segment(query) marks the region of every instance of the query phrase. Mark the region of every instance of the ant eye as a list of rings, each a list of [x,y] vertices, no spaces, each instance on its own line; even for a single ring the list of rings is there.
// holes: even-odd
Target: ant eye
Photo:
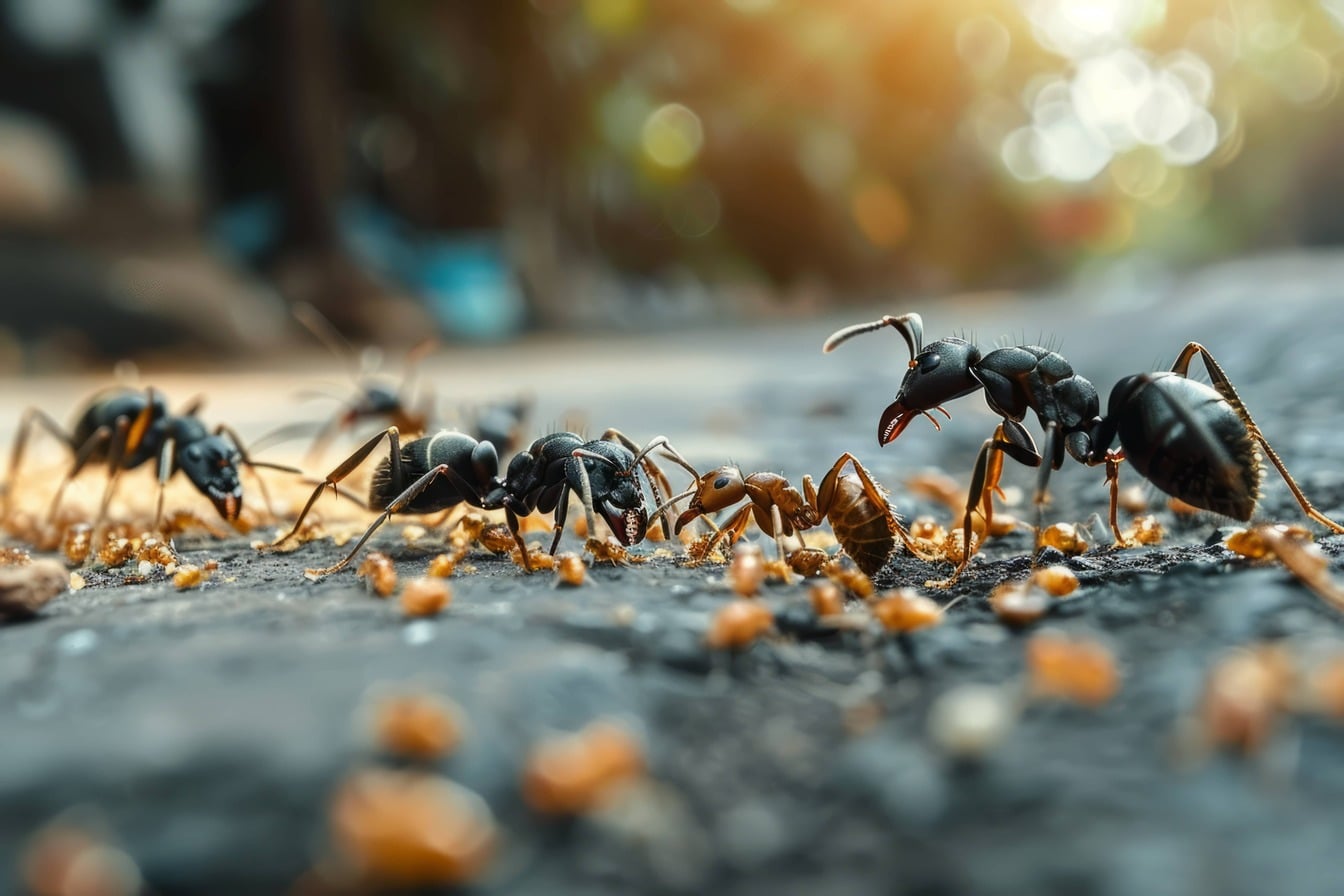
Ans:
[[[730,480],[728,476],[724,475],[717,478],[713,484],[714,489],[722,489],[728,484]]]
[[[928,373],[936,369],[941,364],[941,355],[932,352],[924,355],[919,359],[919,368],[921,373]]]
[[[195,446],[191,446],[186,450],[186,455],[189,460],[196,461],[201,460],[201,451],[199,447]]]

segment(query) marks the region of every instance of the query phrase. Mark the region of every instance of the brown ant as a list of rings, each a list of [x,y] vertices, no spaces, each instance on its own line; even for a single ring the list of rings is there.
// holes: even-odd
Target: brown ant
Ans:
[[[843,453],[822,479],[819,490],[809,474],[804,476],[802,494],[787,479],[777,474],[760,472],[744,475],[739,467],[729,463],[699,477],[690,489],[670,499],[658,512],[689,496],[688,509],[676,520],[675,533],[697,518],[748,500],[710,539],[702,551],[707,556],[724,536],[731,544],[739,540],[753,516],[759,528],[775,539],[780,561],[787,561],[782,537],[796,534],[802,542],[801,531],[816,527],[824,519],[830,523],[837,540],[864,573],[870,575],[884,567],[898,537],[913,554],[919,551],[888,505],[884,491],[851,453]],[[842,476],[845,465],[852,464],[854,473]]]
[[[1089,466],[1105,465],[1110,491],[1109,522],[1118,547],[1126,544],[1117,520],[1119,464],[1125,460],[1159,489],[1196,507],[1248,522],[1256,507],[1262,474],[1261,452],[1278,471],[1306,515],[1336,533],[1344,533],[1343,527],[1314,508],[1253,420],[1226,374],[1206,348],[1195,342],[1186,343],[1169,372],[1146,372],[1124,377],[1113,388],[1103,417],[1097,390],[1059,354],[1041,346],[1022,345],[999,348],[983,355],[973,343],[949,337],[924,346],[922,319],[915,313],[845,327],[828,337],[822,348],[827,353],[852,337],[888,327],[896,330],[909,348],[910,360],[897,395],[881,416],[877,430],[880,445],[894,441],[913,420],[934,410],[947,414],[940,404],[980,390],[1001,422],[979,452],[965,508],[962,556],[951,578],[940,584],[951,585],[969,562],[973,512],[980,506],[988,523],[1005,455],[1039,470],[1033,499],[1037,512],[1037,549],[1050,472],[1061,467],[1066,454]],[[1040,452],[1021,421],[1033,410],[1045,434]],[[1189,365],[1198,355],[1212,380],[1209,386],[1189,377]]]

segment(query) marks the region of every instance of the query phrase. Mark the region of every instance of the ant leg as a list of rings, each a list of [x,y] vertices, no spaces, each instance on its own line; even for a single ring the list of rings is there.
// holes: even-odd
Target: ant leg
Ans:
[[[165,486],[173,471],[172,464],[175,446],[175,438],[169,437],[164,442],[160,451],[157,473],[158,482],[156,508],[153,527],[152,531],[157,535],[161,533],[161,522],[163,513]]]
[[[1212,386],[1232,407],[1283,479],[1307,516],[1336,533],[1344,533],[1344,526],[1321,513],[1306,496],[1254,421],[1227,375],[1206,348],[1195,342],[1190,342],[1181,352],[1172,368],[1172,372],[1187,377],[1190,363],[1196,353],[1200,356],[1210,376]]]
[[[206,401],[206,396],[203,394],[198,394],[189,401],[176,416],[187,417],[193,417],[198,416]]]
[[[731,547],[742,537],[750,520],[755,505],[749,503],[738,510],[729,520],[716,530],[710,540],[703,549],[703,557],[708,557],[720,541],[727,537],[727,544]]]
[[[580,499],[584,509],[588,535],[587,539],[591,540],[597,538],[596,517],[593,502],[591,485],[585,464],[581,460],[576,464],[580,482]],[[557,539],[552,548],[553,555],[562,528],[557,524]]]
[[[1114,547],[1126,547],[1131,546],[1122,535],[1118,524],[1119,464],[1124,460],[1125,456],[1122,450],[1108,449],[1105,456],[1106,475],[1109,488],[1109,524],[1115,539]]]
[[[105,425],[95,430],[77,451],[72,466],[58,486],[47,511],[46,522],[51,523],[54,519],[62,501],[64,492],[71,482],[82,470],[96,452],[110,441],[113,435],[112,427]],[[119,423],[126,418],[119,418]]]
[[[792,584],[792,579],[783,542],[784,532],[783,522],[778,505],[772,504],[770,508],[773,538],[777,547],[778,557],[783,572],[785,584]]]
[[[439,476],[444,474],[449,468],[441,464],[426,473],[414,482],[391,502],[369,527],[350,552],[340,561],[332,566],[320,569],[306,570],[305,574],[311,578],[320,578],[343,569],[381,526],[393,515],[400,512],[419,495]]]
[[[991,455],[1002,451],[1027,466],[1039,466],[1042,460],[1029,433],[1017,422],[1005,419],[996,430],[994,435],[983,443],[974,469],[963,520],[963,549],[961,561],[948,579],[938,583],[940,587],[950,587],[969,563],[971,553],[972,519],[975,510],[986,498],[985,493],[991,464]]]
[[[338,493],[337,484],[357,468],[373,451],[385,436],[389,442],[389,483],[393,488],[400,487],[404,482],[401,464],[399,434],[396,427],[390,427],[384,431],[373,437],[327,475],[323,481],[318,484],[289,532],[272,542],[269,547],[274,548],[284,543],[297,533],[310,510],[326,488],[330,487]]]
[[[107,460],[109,475],[100,504],[98,514],[94,522],[90,542],[91,546],[97,547],[101,539],[99,538],[122,471],[121,465],[127,446],[130,423],[125,417],[119,417],[116,422],[116,426],[111,436]]]
[[[76,450],[72,438],[50,415],[35,407],[30,407],[24,411],[20,421],[12,448],[8,468],[8,478],[0,502],[0,517],[7,519],[11,511],[13,494],[18,481],[18,476],[30,431],[35,424],[46,430],[72,451]]]
[[[505,507],[506,519],[508,527],[520,552],[521,563],[525,571],[529,573],[533,571],[527,546],[521,536],[519,515],[510,504],[506,502]]]
[[[557,550],[560,539],[563,533],[569,507],[569,499],[571,490],[567,483],[563,483],[559,488],[554,509],[553,524],[553,541],[548,552],[553,556]],[[595,531],[592,512],[590,505],[585,506],[589,508],[586,522],[589,526],[588,538],[595,537]],[[586,468],[584,474],[586,478]]]

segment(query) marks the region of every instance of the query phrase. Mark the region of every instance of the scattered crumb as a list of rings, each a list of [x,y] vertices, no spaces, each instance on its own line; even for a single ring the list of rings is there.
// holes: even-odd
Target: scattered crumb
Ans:
[[[351,772],[340,785],[330,807],[331,834],[338,858],[355,881],[372,888],[441,886],[462,883],[480,876],[492,858],[497,836],[493,815],[482,798],[445,778],[423,773],[368,768]]]
[[[209,572],[199,567],[187,564],[179,567],[173,574],[173,582],[178,591],[193,589],[198,587],[210,578]]]
[[[357,576],[364,579],[368,590],[381,597],[389,597],[397,588],[397,573],[392,560],[387,554],[377,551],[370,551],[358,567]]]
[[[748,646],[773,627],[774,621],[773,615],[767,607],[758,601],[750,599],[736,599],[721,607],[715,614],[706,636],[706,642],[712,649],[740,649]]]
[[[400,756],[426,762],[442,759],[453,752],[461,741],[463,712],[455,703],[432,693],[422,692],[407,692],[377,698],[371,709],[371,728],[374,741],[381,750]]]
[[[419,577],[411,580],[404,586],[400,600],[403,613],[410,617],[427,617],[436,615],[451,603],[453,595],[449,585],[442,577]]]
[[[644,775],[646,765],[642,743],[625,725],[600,719],[577,733],[549,738],[538,743],[532,750],[525,764],[522,787],[525,800],[536,811],[548,814],[574,815],[596,809],[620,787]]]

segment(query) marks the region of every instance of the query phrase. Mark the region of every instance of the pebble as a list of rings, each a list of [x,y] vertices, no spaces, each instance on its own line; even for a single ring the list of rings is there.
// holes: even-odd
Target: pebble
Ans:
[[[437,631],[437,623],[427,620],[418,620],[405,626],[402,633],[402,638],[405,643],[412,646],[417,646],[429,643],[435,639]]]
[[[67,656],[77,656],[90,652],[98,644],[99,638],[98,634],[91,629],[85,628],[69,632],[59,637],[56,643],[57,651]]]

